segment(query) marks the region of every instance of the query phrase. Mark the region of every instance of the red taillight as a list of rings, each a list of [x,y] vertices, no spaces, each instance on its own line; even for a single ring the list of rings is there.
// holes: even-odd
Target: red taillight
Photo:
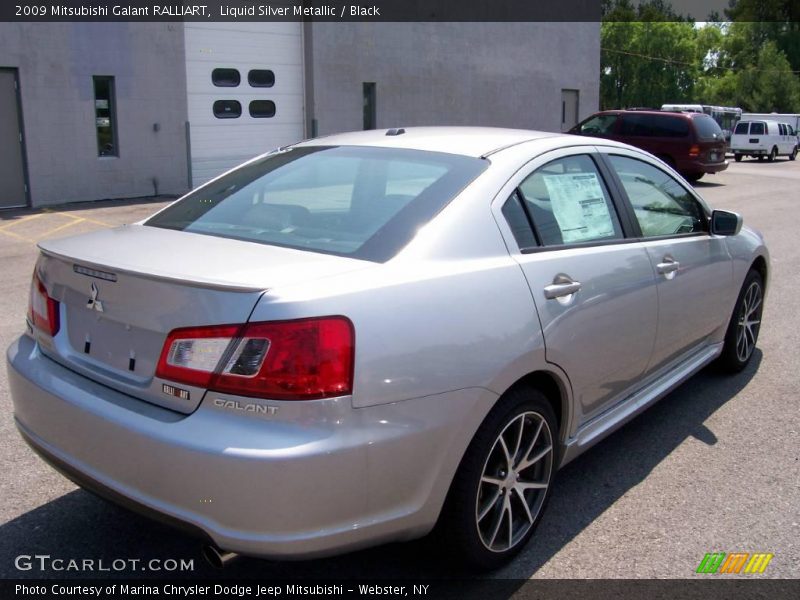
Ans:
[[[700,152],[700,146],[695,144],[690,147],[689,152],[689,156],[691,157],[695,157],[699,156]]]
[[[35,273],[31,283],[29,303],[29,317],[31,322],[34,327],[51,336],[55,336],[59,330],[60,325],[59,314],[59,303],[48,295],[45,287]]]
[[[236,325],[178,329],[168,334],[155,376],[176,382],[237,395],[285,400],[310,400],[350,394],[352,390],[354,343],[353,326],[347,318],[337,316],[286,321],[251,323],[240,326]]]

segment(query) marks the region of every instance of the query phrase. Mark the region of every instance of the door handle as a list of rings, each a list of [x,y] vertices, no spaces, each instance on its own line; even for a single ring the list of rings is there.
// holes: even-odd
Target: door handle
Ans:
[[[667,275],[675,272],[680,268],[680,263],[671,256],[668,255],[664,257],[663,262],[657,264],[656,269],[658,273]]]
[[[581,289],[581,283],[573,280],[565,275],[557,275],[552,283],[544,288],[544,294],[547,299],[555,299],[571,295],[575,293]]]

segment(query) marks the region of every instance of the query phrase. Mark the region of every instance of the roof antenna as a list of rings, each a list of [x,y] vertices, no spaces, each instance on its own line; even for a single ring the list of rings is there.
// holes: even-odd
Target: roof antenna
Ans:
[[[405,129],[403,128],[390,128],[392,129],[388,129],[385,135],[388,136],[397,136],[405,133]]]

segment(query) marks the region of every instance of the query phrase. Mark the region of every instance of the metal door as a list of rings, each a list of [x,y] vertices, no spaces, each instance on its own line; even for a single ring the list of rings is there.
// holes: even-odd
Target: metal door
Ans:
[[[26,193],[21,131],[15,70],[7,69],[0,69],[0,209],[26,205]]]
[[[649,361],[655,340],[658,311],[655,278],[648,254],[642,244],[624,238],[604,179],[592,161],[593,148],[576,148],[547,154],[532,162],[530,168],[511,180],[519,185],[517,194],[531,218],[541,245],[533,250],[514,254],[522,269],[533,295],[545,341],[546,360],[559,366],[569,377],[579,409],[578,420],[583,422],[608,408],[635,388]],[[568,235],[565,218],[559,218],[557,205],[566,207],[573,199],[578,209],[586,201],[601,207],[590,211],[597,215],[605,215],[616,224],[602,237],[594,240],[590,234],[582,242]],[[583,180],[585,193],[576,187],[582,197],[570,198],[570,173]],[[578,221],[587,216],[579,210],[571,216]],[[555,186],[564,178],[567,185]]]
[[[579,94],[578,90],[562,89],[562,106],[561,131],[567,131],[578,124],[579,106]]]

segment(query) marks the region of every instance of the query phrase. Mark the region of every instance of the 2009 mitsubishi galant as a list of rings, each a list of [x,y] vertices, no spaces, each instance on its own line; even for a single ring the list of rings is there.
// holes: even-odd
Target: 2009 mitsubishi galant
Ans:
[[[426,534],[438,523],[452,550],[472,564],[494,567],[521,550],[543,513],[555,471],[715,359],[728,370],[742,370],[752,358],[759,331],[769,263],[765,242],[734,213],[713,210],[668,166],[641,150],[606,140],[515,130],[467,128],[413,128],[334,135],[283,148],[233,169],[138,224],[43,243],[32,281],[28,329],[7,351],[17,427],[32,448],[75,481],[118,501],[200,530],[221,550],[265,557],[312,557]]]

